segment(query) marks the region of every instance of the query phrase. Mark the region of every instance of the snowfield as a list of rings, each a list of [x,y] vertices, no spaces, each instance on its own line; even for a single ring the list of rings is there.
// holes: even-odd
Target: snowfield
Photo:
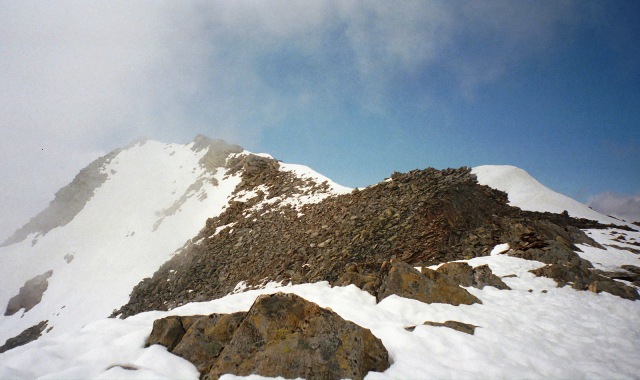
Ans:
[[[544,264],[499,254],[467,261],[473,266],[488,264],[497,276],[517,275],[502,279],[514,290],[499,290],[489,286],[483,289],[469,288],[484,304],[456,306],[444,304],[427,304],[391,295],[377,305],[374,297],[352,285],[345,287],[331,287],[325,282],[247,291],[208,302],[188,304],[168,312],[146,312],[124,320],[104,319],[91,323],[81,329],[56,336],[46,335],[36,341],[0,355],[0,378],[167,378],[198,379],[199,375],[195,367],[187,361],[169,353],[161,346],[143,347],[155,319],[171,315],[187,315],[247,311],[258,295],[277,291],[297,294],[324,307],[328,307],[344,318],[369,329],[382,341],[389,352],[393,365],[383,373],[370,372],[366,379],[420,378],[425,379],[462,378],[601,378],[634,379],[639,372],[640,334],[637,327],[637,319],[640,314],[640,302],[633,302],[604,293],[599,294],[556,287],[553,280],[537,277],[527,271]],[[473,336],[447,328],[422,325],[425,321],[443,322],[454,320],[478,326]],[[404,328],[418,326],[411,332]]]
[[[228,206],[232,193],[241,180],[240,176],[228,176],[224,167],[212,171],[199,163],[210,148],[199,149],[194,142],[184,145],[145,141],[124,149],[99,170],[108,176],[81,211],[65,226],[56,228],[43,235],[32,234],[21,242],[0,248],[0,343],[47,319],[48,334],[54,335],[78,329],[91,322],[106,317],[128,301],[130,292],[143,278],[152,276],[154,272],[188,241],[199,233],[208,218],[217,216]],[[25,314],[24,309],[11,316],[4,316],[4,311],[10,299],[18,294],[25,282],[50,270],[54,270],[41,302]],[[284,170],[293,171],[305,178],[328,182],[329,192],[301,199],[299,203],[318,202],[331,192],[342,193],[350,191],[310,169],[300,165],[281,164]]]
[[[466,288],[483,303],[470,305],[428,304],[392,295],[377,304],[374,297],[354,286],[332,287],[326,282],[297,285],[268,284],[264,289],[245,291],[241,282],[234,293],[209,302],[190,303],[168,312],[153,311],[139,314],[125,320],[105,318],[126,302],[133,287],[150,275],[199,232],[208,218],[219,215],[227,206],[241,178],[199,165],[207,150],[192,149],[194,144],[179,145],[147,141],[123,150],[99,170],[109,176],[71,223],[42,235],[33,234],[24,241],[0,248],[0,307],[4,308],[28,279],[53,270],[41,302],[30,310],[0,317],[0,344],[46,319],[49,326],[38,340],[0,354],[0,379],[104,379],[108,378],[155,379],[199,379],[196,367],[160,346],[143,347],[154,320],[170,315],[188,315],[247,311],[258,295],[276,292],[293,293],[334,311],[343,318],[371,330],[383,342],[393,363],[385,373],[369,373],[366,379],[519,378],[558,378],[637,379],[640,372],[640,304],[608,294],[556,287],[555,281],[528,272],[545,264],[507,256],[508,244],[497,245],[489,256],[466,260],[472,267],[487,264],[512,290]],[[480,183],[507,192],[511,205],[534,211],[568,212],[572,216],[593,219],[606,223],[621,223],[547,188],[520,169],[508,166],[481,166],[473,169]],[[597,269],[615,271],[622,265],[640,266],[640,254],[634,252],[640,242],[640,233],[614,229],[585,231],[606,249],[580,245],[580,256],[592,262]],[[303,166],[282,163],[280,169],[328,185],[330,194],[340,194],[352,191]],[[443,322],[452,320],[477,326],[473,336],[449,328],[424,325],[424,321]],[[295,207],[322,201],[329,193],[318,193],[278,201]],[[235,200],[246,200],[258,195],[254,191],[237,194]]]

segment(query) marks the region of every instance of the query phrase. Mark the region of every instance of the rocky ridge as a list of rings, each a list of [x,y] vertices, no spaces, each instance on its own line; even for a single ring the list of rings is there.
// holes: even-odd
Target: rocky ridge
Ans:
[[[594,272],[591,263],[577,256],[575,244],[598,245],[579,229],[607,227],[594,221],[572,218],[567,215],[524,211],[508,205],[506,193],[479,184],[469,168],[437,170],[432,168],[394,174],[385,182],[346,194],[328,197],[320,202],[300,205],[286,201],[301,195],[302,190],[324,192],[326,184],[302,183],[293,174],[279,170],[278,160],[253,155],[239,155],[227,161],[228,175],[241,173],[243,178],[226,210],[218,217],[209,219],[197,237],[150,278],[143,280],[132,292],[130,302],[113,314],[124,317],[148,310],[167,310],[188,302],[210,300],[243,288],[260,287],[268,282],[293,283],[328,281],[333,284],[353,283],[377,296],[391,262],[403,262],[415,267],[423,267],[458,260],[488,255],[496,244],[508,243],[511,248],[507,254],[566,268],[563,277],[577,289],[586,289],[597,280],[608,286],[592,286],[591,290],[604,290],[633,299],[637,299],[637,291]],[[570,273],[585,271],[579,283]],[[541,270],[538,274],[558,279],[558,275]]]

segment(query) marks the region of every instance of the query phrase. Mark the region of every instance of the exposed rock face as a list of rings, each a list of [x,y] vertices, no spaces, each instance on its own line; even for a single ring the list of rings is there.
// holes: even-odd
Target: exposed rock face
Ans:
[[[38,339],[42,334],[48,323],[48,321],[43,321],[33,326],[23,331],[23,332],[16,336],[7,340],[4,345],[0,346],[0,354],[14,348],[24,345]]]
[[[596,293],[605,292],[630,300],[636,300],[640,299],[640,295],[636,288],[621,283],[596,273],[596,272],[582,266],[563,263],[555,263],[530,271],[538,276],[543,276],[551,278],[557,282],[560,287],[568,285],[577,290],[589,290]]]
[[[6,316],[12,315],[24,308],[26,313],[41,301],[43,293],[45,292],[48,287],[48,278],[52,277],[53,271],[51,270],[26,281],[24,286],[19,289],[19,294],[11,298],[8,303],[5,313]]]
[[[611,279],[623,280],[631,282],[636,286],[640,287],[640,267],[632,265],[621,265],[620,270],[612,271],[596,271],[596,273]]]
[[[498,289],[508,290],[510,289],[500,278],[493,274],[488,265],[484,265],[473,268],[469,264],[462,262],[450,262],[442,265],[435,271],[446,275],[456,283],[467,288],[471,286],[481,289],[485,286],[492,286]]]
[[[378,302],[393,294],[427,303],[445,303],[455,305],[481,303],[481,301],[466,290],[462,288],[455,283],[447,276],[427,268],[422,268],[421,272],[410,266],[402,262],[392,263],[388,272],[382,281],[378,293]]]
[[[241,312],[230,314],[213,314],[206,316],[172,316],[154,321],[152,332],[145,345],[159,344],[165,346],[171,352],[186,359],[195,365],[201,374],[208,374],[216,360],[224,348],[230,341],[238,327],[245,317],[246,313]]]
[[[611,280],[607,278],[601,278],[590,283],[587,288],[588,290],[596,293],[605,292],[612,294],[625,299],[634,300],[639,300],[640,296],[637,289],[633,287]]]
[[[149,338],[148,338],[145,346],[156,344],[164,345],[169,351],[173,351],[173,350],[183,337],[186,332],[183,322],[184,318],[179,316],[171,316],[154,321],[152,332]]]
[[[334,313],[296,295],[278,293],[259,297],[247,313],[237,313],[225,315],[215,314],[209,316],[173,317],[157,320],[147,344],[161,344],[167,346],[170,351],[194,363],[202,375],[208,378],[216,378],[225,373],[243,376],[254,374],[265,376],[292,378],[324,378],[329,379],[350,378],[361,379],[370,371],[385,371],[389,366],[388,353],[380,341],[368,330],[344,320]]]
[[[426,266],[487,255],[496,244],[509,243],[512,255],[552,263],[563,261],[584,263],[573,251],[576,243],[598,245],[578,228],[602,228],[597,222],[572,218],[565,214],[526,212],[508,205],[505,193],[478,184],[468,168],[439,170],[433,169],[417,170],[405,174],[395,173],[388,181],[348,194],[330,197],[319,203],[306,205],[298,209],[281,203],[278,199],[300,194],[302,187],[322,191],[322,184],[305,183],[291,174],[278,170],[278,162],[269,158],[254,156],[239,156],[227,162],[228,174],[241,173],[243,180],[236,190],[236,194],[255,190],[255,196],[234,202],[218,217],[210,219],[193,243],[160,268],[152,278],[145,279],[132,292],[130,302],[115,313],[124,317],[152,309],[165,310],[188,302],[208,300],[228,294],[239,281],[245,281],[250,288],[271,281],[300,283],[326,280],[333,284],[353,283],[375,295],[384,262],[401,261],[414,266]]]

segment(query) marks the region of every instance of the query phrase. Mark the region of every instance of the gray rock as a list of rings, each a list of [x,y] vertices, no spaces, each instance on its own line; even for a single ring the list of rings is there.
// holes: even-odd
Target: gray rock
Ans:
[[[24,286],[20,288],[18,295],[12,297],[9,301],[5,312],[5,316],[9,316],[14,314],[24,308],[26,312],[32,309],[35,305],[39,304],[45,291],[48,287],[48,280],[52,275],[54,271],[50,270],[25,282]]]
[[[41,336],[48,323],[49,322],[45,320],[25,330],[18,335],[12,338],[7,339],[4,345],[0,346],[0,354],[14,348],[21,346],[36,340]]]

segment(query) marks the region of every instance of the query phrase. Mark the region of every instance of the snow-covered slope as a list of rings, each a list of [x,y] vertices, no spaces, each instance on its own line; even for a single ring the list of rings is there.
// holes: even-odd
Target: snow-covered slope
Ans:
[[[0,317],[0,342],[41,321],[47,320],[52,334],[79,328],[91,321],[108,316],[113,309],[126,302],[132,287],[145,277],[150,275],[191,237],[197,234],[207,217],[220,213],[239,180],[234,177],[223,179],[223,170],[211,171],[199,163],[208,149],[194,150],[194,143],[183,145],[147,141],[122,150],[98,170],[108,177],[95,191],[94,195],[68,224],[53,229],[44,234],[33,232],[24,240],[0,249],[0,306],[4,308],[12,297],[16,296],[27,280],[53,270],[41,302],[28,311],[23,309],[11,316]]]
[[[552,279],[536,276],[528,270],[542,267],[544,263],[508,256],[509,244],[499,244],[490,256],[463,260],[475,267],[487,264],[512,290],[465,288],[483,302],[471,305],[428,304],[394,295],[376,303],[375,297],[353,286],[332,286],[325,282],[287,286],[271,283],[262,289],[241,292],[207,302],[191,302],[167,312],[147,311],[122,320],[105,318],[126,302],[133,287],[154,272],[199,233],[208,219],[220,215],[232,203],[254,200],[251,217],[258,217],[275,203],[305,212],[303,205],[318,202],[327,197],[352,191],[303,166],[279,163],[276,169],[300,179],[296,192],[275,191],[264,183],[248,186],[243,175],[243,156],[254,155],[238,147],[200,137],[185,145],[146,141],[115,151],[93,163],[55,198],[51,209],[17,232],[0,251],[0,308],[5,309],[30,279],[47,277],[47,287],[40,302],[28,310],[19,307],[15,314],[0,316],[0,343],[43,321],[48,321],[44,334],[38,340],[0,354],[0,378],[200,378],[194,365],[157,345],[143,348],[154,320],[169,315],[185,315],[247,311],[258,295],[278,291],[295,293],[323,307],[329,307],[345,319],[371,330],[386,346],[393,365],[383,373],[369,372],[367,379],[428,378],[637,378],[640,335],[637,325],[640,303],[611,295],[558,287]],[[483,166],[472,169],[480,183],[507,192],[511,204],[527,210],[561,212],[606,223],[620,223],[543,186],[521,169],[504,166]],[[625,229],[589,230],[586,232],[602,246],[580,245],[580,256],[591,261],[601,271],[620,271],[625,264],[640,268],[640,232]],[[424,321],[441,322],[453,320],[478,326],[473,336],[448,328],[424,325]],[[271,159],[267,154],[253,156]]]
[[[253,154],[238,147],[200,136],[187,145],[167,144],[154,141],[142,141],[115,151],[91,164],[68,186],[59,193],[51,206],[14,235],[10,244],[0,248],[0,306],[2,314],[27,281],[42,275],[50,275],[46,289],[40,302],[31,309],[21,308],[14,314],[0,316],[0,343],[43,321],[48,321],[47,335],[52,335],[75,330],[90,322],[106,317],[115,309],[126,303],[132,288],[144,278],[150,276],[205,225],[207,219],[219,215],[233,199],[232,194],[241,180],[241,172],[230,175],[225,165],[227,158]],[[328,179],[308,168],[281,164],[281,171],[291,171],[306,179],[320,183]],[[350,191],[328,180],[328,190],[309,199],[300,199],[298,203],[316,202],[333,192]],[[67,212],[65,218],[56,218],[62,210]],[[35,293],[38,286],[32,286]]]
[[[297,294],[323,307],[328,307],[344,318],[369,329],[380,339],[389,351],[393,364],[385,373],[370,372],[366,379],[476,379],[551,378],[628,379],[637,378],[640,347],[637,325],[640,303],[621,299],[606,293],[597,294],[566,288],[557,288],[553,280],[535,276],[527,271],[545,264],[502,255],[494,255],[468,260],[471,266],[487,264],[498,276],[508,276],[504,280],[513,290],[504,291],[491,287],[482,289],[468,288],[483,304],[456,306],[444,304],[428,304],[394,295],[377,304],[374,297],[352,285],[344,287],[331,287],[325,282],[248,291],[207,302],[188,304],[168,312],[155,311],[142,313],[124,320],[112,319],[95,322],[84,328],[56,338],[44,337],[26,346],[15,348],[0,356],[0,378],[166,378],[199,379],[199,374],[194,365],[157,345],[143,348],[154,320],[169,315],[188,315],[247,311],[258,295],[278,291]],[[454,320],[477,326],[474,336],[447,328],[422,325],[426,321],[443,321]],[[239,377],[224,375],[227,380]],[[37,362],[29,362],[29,358],[38,358]],[[412,332],[405,329],[416,326]]]
[[[486,165],[472,168],[472,173],[476,175],[479,183],[507,193],[509,198],[509,203],[524,210],[532,211],[560,213],[566,210],[573,217],[595,220],[607,224],[626,224],[619,220],[603,215],[580,203],[566,196],[556,192],[544,186],[525,171],[517,167],[505,165]]]

